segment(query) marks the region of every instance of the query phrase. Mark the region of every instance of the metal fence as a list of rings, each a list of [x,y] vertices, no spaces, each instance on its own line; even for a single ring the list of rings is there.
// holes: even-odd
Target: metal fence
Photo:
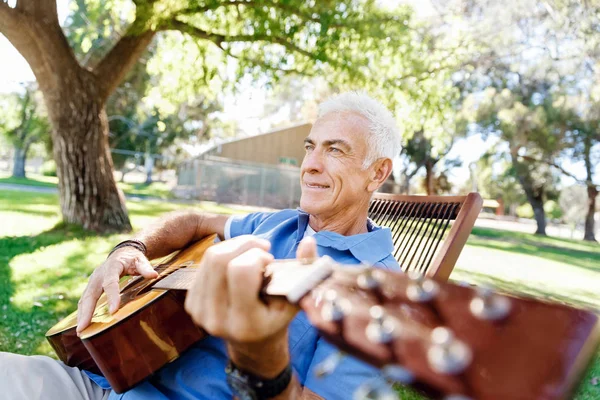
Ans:
[[[178,168],[178,183],[175,193],[179,197],[224,203],[249,205],[274,208],[294,208],[298,206],[301,192],[299,181],[300,168],[285,165],[275,166],[245,162],[238,162],[227,159],[212,157],[201,159],[196,159],[181,164]]]

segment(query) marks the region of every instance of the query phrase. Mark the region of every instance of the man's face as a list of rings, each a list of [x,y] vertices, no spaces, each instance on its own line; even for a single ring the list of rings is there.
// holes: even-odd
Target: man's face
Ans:
[[[302,209],[312,215],[325,218],[345,212],[352,212],[363,204],[368,204],[370,193],[367,189],[369,182],[369,169],[363,170],[363,164],[368,152],[367,138],[369,134],[368,121],[362,116],[352,113],[330,113],[315,122],[305,142],[306,153],[301,166],[301,182],[302,194],[300,204]]]

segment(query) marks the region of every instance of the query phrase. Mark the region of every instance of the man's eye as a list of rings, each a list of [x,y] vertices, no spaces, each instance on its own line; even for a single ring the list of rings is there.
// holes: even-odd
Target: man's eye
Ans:
[[[306,151],[309,151],[313,149],[315,147],[311,145],[306,145],[304,146]]]
[[[337,148],[333,147],[330,147],[330,151],[334,153],[341,153],[341,150]]]

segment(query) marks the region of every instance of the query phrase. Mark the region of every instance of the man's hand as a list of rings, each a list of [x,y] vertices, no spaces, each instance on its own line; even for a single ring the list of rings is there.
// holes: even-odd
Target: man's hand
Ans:
[[[147,278],[156,278],[158,275],[142,252],[132,247],[124,247],[117,250],[94,271],[91,276],[78,304],[78,310],[77,317],[78,321],[77,330],[78,334],[90,324],[97,302],[103,291],[106,293],[110,313],[114,313],[118,310],[120,303],[119,280],[123,275],[141,275]]]
[[[203,327],[209,334],[226,339],[231,358],[238,367],[265,377],[276,376],[289,362],[287,338],[287,327],[298,311],[297,307],[282,299],[270,299],[266,304],[258,298],[262,286],[265,268],[274,258],[268,251],[271,245],[268,241],[251,236],[242,236],[217,244],[207,250],[202,260],[193,286],[188,292],[185,303],[186,310],[197,324]],[[303,243],[301,248],[311,247],[303,253],[301,257],[311,257],[317,253],[313,238]]]

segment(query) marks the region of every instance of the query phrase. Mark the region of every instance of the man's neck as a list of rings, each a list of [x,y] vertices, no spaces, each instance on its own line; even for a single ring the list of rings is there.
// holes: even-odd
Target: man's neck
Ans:
[[[346,213],[342,213],[335,215],[324,217],[311,214],[309,218],[309,224],[312,229],[317,232],[322,231],[329,231],[338,233],[344,236],[349,236],[368,232],[367,223],[367,211],[358,215],[354,214],[350,219]]]

